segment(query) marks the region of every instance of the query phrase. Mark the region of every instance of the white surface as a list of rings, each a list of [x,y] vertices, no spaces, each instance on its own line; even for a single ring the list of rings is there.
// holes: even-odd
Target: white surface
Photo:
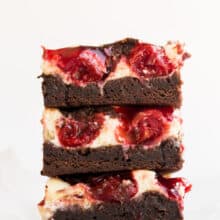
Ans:
[[[184,103],[182,111],[184,119],[186,154],[186,162],[183,170],[180,174],[189,178],[193,184],[193,191],[187,196],[185,214],[187,220],[220,220],[220,191],[219,187],[220,182],[219,161],[220,148],[219,144],[220,120],[220,103],[219,98],[220,94],[219,83],[220,79],[219,66],[219,41],[220,37],[219,26],[220,17],[218,1],[190,1],[166,0],[156,1],[139,0],[133,1],[123,0],[119,1],[89,0],[72,1],[46,0],[31,1],[25,0],[15,1],[9,0],[5,1],[0,0],[0,63],[1,67],[0,94],[1,111],[0,118],[0,133],[1,137],[0,152],[0,219],[9,220],[34,220],[39,218],[36,208],[36,203],[42,198],[45,178],[40,176],[42,154],[41,150],[42,138],[40,120],[43,108],[40,80],[36,78],[40,73],[41,51],[40,44],[52,48],[67,46],[73,44],[97,44],[111,42],[127,36],[139,38],[146,41],[163,44],[167,40],[178,40],[186,42],[188,50],[193,54],[192,58],[186,62],[183,73],[185,83],[184,88]]]

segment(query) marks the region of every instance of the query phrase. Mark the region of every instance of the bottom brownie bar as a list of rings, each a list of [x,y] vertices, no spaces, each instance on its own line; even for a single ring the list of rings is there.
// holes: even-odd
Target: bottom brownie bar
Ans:
[[[86,176],[84,175],[79,177],[65,176],[60,179],[56,178],[51,178],[47,183],[44,200],[38,205],[41,216],[43,220],[88,220],[92,219],[101,220],[125,220],[182,220],[183,218],[182,212],[183,206],[183,200],[185,193],[189,191],[191,187],[183,178],[165,178],[152,171],[144,170],[135,170],[137,171],[122,172]]]

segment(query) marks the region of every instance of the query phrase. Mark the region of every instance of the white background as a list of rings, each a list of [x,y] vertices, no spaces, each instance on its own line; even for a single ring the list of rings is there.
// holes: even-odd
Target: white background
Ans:
[[[218,1],[156,0],[152,1],[142,0],[131,1],[125,0],[118,1],[90,0],[71,1],[41,0],[32,1],[24,0],[0,0],[0,103],[1,107],[0,126],[0,220],[35,220],[39,219],[36,206],[37,202],[42,198],[45,178],[40,176],[42,152],[42,134],[40,122],[43,106],[41,91],[41,80],[36,77],[41,74],[40,67],[42,50],[41,45],[51,48],[63,47],[75,44],[90,44],[94,45],[111,42],[126,37],[133,37],[157,44],[163,44],[168,40],[179,40],[186,43],[188,51],[192,53],[192,58],[186,62],[182,75],[184,80],[184,99],[182,114],[184,119],[185,141],[186,148],[184,169],[178,174],[187,177],[193,184],[193,191],[186,197],[185,220],[201,219],[208,220],[220,220],[220,174],[219,169],[220,161],[220,143],[218,139],[220,135],[220,89],[219,85],[220,75],[219,47],[220,33],[220,8]]]

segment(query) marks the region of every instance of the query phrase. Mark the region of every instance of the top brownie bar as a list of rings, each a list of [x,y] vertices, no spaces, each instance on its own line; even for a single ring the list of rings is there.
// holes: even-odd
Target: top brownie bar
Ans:
[[[164,46],[158,46],[140,41],[135,39],[128,38],[117,42],[97,47],[89,46],[85,46],[71,47],[53,50],[43,48],[43,55],[42,74],[43,80],[42,87],[44,99],[44,103],[46,107],[75,107],[95,105],[154,105],[180,107],[181,103],[181,85],[180,70],[183,65],[184,60],[190,56],[184,51],[183,46],[177,42],[169,42]]]

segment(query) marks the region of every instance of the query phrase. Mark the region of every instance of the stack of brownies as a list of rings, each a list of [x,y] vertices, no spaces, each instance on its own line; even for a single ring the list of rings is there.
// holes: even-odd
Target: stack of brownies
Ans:
[[[181,83],[180,70],[185,59],[189,56],[184,50],[183,45],[177,42],[169,42],[164,46],[156,46],[131,38],[98,47],[90,46],[81,46],[50,50],[44,48],[43,55],[42,73],[43,82],[42,86],[45,108],[42,121],[44,141],[43,148],[43,167],[42,174],[51,177],[47,182],[44,199],[38,205],[43,220],[176,220],[183,220],[183,201],[185,193],[189,191],[191,187],[184,178],[170,178],[168,173],[181,169],[183,162],[182,156],[183,150],[181,125],[182,121],[179,112],[181,104]]]

